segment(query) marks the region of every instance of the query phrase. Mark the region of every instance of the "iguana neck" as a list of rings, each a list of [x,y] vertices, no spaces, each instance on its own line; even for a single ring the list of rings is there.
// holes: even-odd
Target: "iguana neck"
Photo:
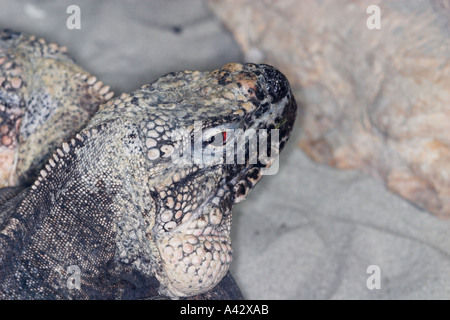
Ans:
[[[147,234],[153,227],[151,196],[146,185],[144,168],[139,150],[140,142],[136,128],[130,123],[115,121],[79,133],[76,138],[62,144],[49,161],[29,190],[27,196],[18,203],[7,220],[8,224],[2,231],[0,246],[14,252],[0,252],[0,259],[5,265],[4,272],[8,278],[1,285],[0,292],[8,292],[9,297],[26,298],[28,293],[36,293],[36,298],[119,298],[127,284],[120,278],[124,271],[133,271],[145,279],[150,278],[157,267],[150,261],[160,261],[152,256],[152,245]],[[72,290],[67,287],[69,266],[76,266],[81,272],[81,290]],[[10,261],[3,258],[18,257]],[[38,280],[32,272],[40,275]],[[16,246],[8,246],[13,241]]]

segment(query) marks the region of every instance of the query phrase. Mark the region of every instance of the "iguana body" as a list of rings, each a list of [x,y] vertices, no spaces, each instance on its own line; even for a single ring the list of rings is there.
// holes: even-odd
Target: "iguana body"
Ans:
[[[244,163],[207,163],[200,161],[175,161],[173,156],[191,150],[186,141],[199,144],[202,151],[222,156],[228,146],[239,137],[226,137],[224,142],[218,143],[213,139],[227,130],[278,129],[281,149],[289,137],[296,115],[296,104],[286,79],[279,71],[267,65],[229,64],[220,69],[210,72],[187,71],[169,74],[131,94],[125,94],[103,105],[81,132],[57,149],[32,186],[0,207],[0,297],[18,299],[92,299],[147,298],[161,294],[171,297],[183,297],[197,295],[212,290],[227,273],[231,258],[230,228],[232,206],[243,199],[261,177],[261,169],[269,166],[271,162],[251,164],[248,157]],[[73,265],[81,271],[81,284],[78,290],[67,285]],[[187,132],[188,140],[180,140],[179,130]],[[204,135],[198,135],[198,122]]]
[[[112,97],[113,93],[93,76],[89,74],[74,63],[73,59],[68,56],[65,48],[38,38],[11,31],[7,30],[0,32],[0,187],[11,186],[32,182],[47,159],[64,140],[71,137],[82,128],[97,110],[98,106]]]

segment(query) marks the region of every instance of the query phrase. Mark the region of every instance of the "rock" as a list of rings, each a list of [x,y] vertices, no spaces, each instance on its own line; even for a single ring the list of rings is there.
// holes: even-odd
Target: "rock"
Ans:
[[[450,33],[449,29],[450,5],[445,1],[375,1],[367,2],[346,0],[300,1],[291,0],[275,1],[264,1],[238,0],[230,2],[209,0],[210,7],[232,32],[249,60],[273,64],[279,68],[301,94],[303,107],[301,118],[302,131],[299,146],[314,160],[343,169],[359,169],[383,179],[390,190],[441,217],[450,217]],[[367,23],[373,13],[365,12],[370,4],[380,7],[381,29],[368,29]]]

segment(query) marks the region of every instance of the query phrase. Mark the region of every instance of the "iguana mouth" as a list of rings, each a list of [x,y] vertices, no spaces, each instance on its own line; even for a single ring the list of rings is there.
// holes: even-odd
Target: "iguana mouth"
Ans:
[[[246,167],[234,178],[230,184],[233,186],[234,196],[234,203],[237,203],[245,199],[246,196],[272,165],[276,161],[279,154],[284,148],[287,141],[290,137],[297,113],[297,105],[294,97],[291,95],[285,98],[286,100],[285,106],[277,123],[272,123],[268,125],[266,130],[267,136],[266,143],[272,140],[270,135],[274,134],[273,130],[275,130],[278,137],[276,145],[267,145],[267,149],[266,153],[267,157],[263,157],[263,161],[257,158],[257,163]],[[258,150],[261,145],[258,139]]]

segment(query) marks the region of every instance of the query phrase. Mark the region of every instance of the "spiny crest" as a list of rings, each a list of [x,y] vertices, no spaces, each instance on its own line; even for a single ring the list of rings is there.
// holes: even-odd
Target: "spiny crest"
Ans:
[[[70,139],[68,142],[62,142],[61,148],[57,148],[56,150],[40,172],[39,175],[31,187],[33,190],[37,190],[37,187],[41,185],[45,180],[53,171],[53,169],[57,167],[57,164],[63,165],[61,161],[69,156],[72,149],[82,146],[86,139],[90,137],[90,132],[86,131],[85,133],[76,134],[75,138]],[[96,130],[95,128],[91,130]]]
[[[78,77],[84,81],[85,81],[87,85],[91,87],[95,90],[101,95],[102,95],[105,100],[105,101],[109,100],[114,96],[114,92],[109,90],[111,89],[109,85],[103,85],[103,81],[98,81],[96,77],[91,75],[87,73],[77,73],[74,77]]]

